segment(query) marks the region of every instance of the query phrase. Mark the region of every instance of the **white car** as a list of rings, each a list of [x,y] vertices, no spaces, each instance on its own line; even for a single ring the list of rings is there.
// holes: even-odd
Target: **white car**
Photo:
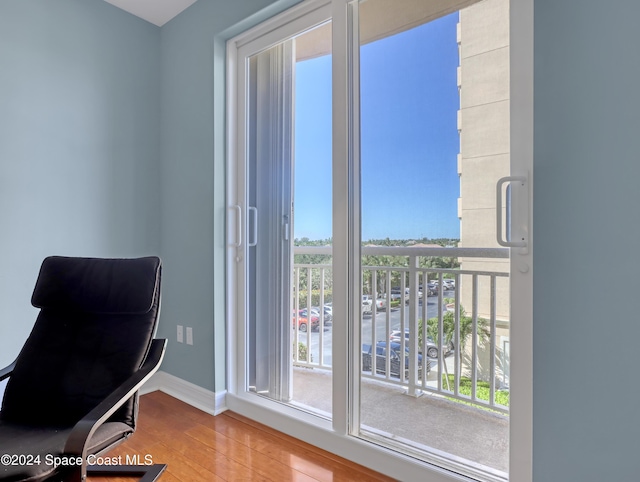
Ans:
[[[372,311],[373,301],[370,295],[362,295],[362,313],[371,313]],[[378,298],[375,302],[376,310],[381,311],[386,310],[386,299],[382,298]]]
[[[363,295],[362,298],[362,312],[365,313],[370,313],[372,312],[372,308],[373,302],[370,296],[368,295]]]
[[[443,282],[442,280],[444,290],[448,290],[451,291],[455,290],[455,280],[451,279],[443,279]]]

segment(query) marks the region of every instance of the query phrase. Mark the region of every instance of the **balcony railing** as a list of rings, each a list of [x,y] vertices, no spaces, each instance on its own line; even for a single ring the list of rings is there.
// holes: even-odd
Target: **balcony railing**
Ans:
[[[361,319],[361,374],[363,378],[376,380],[403,387],[409,395],[418,396],[425,391],[506,413],[509,405],[496,400],[497,391],[508,392],[509,374],[508,329],[508,250],[500,248],[442,248],[365,246],[361,253],[367,264],[362,267],[363,296],[369,297],[364,301]],[[294,312],[293,316],[294,344],[294,365],[308,368],[331,369],[332,322],[330,309],[323,308],[331,305],[331,247],[294,247],[294,255],[310,255],[320,262],[294,263]],[[479,262],[485,267],[505,268],[484,270],[467,269],[464,261],[461,267],[428,267],[428,258],[443,258]],[[453,281],[453,289],[445,288],[445,280]]]

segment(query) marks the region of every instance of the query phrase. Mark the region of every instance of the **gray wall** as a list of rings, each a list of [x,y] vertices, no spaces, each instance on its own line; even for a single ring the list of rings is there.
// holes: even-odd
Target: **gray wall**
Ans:
[[[640,337],[638,274],[640,270],[639,240],[640,236],[640,159],[638,145],[640,130],[640,62],[637,20],[640,15],[640,3],[634,0],[595,1],[535,0],[535,67],[534,316],[534,473],[536,481],[639,481],[637,455],[640,430],[638,375],[638,344]]]
[[[162,369],[172,374],[212,391],[220,392],[226,388],[225,335],[225,141],[225,75],[226,39],[299,0],[248,0],[233,2],[222,0],[200,0],[162,28],[162,247],[164,267],[162,321],[159,334],[171,340]],[[176,343],[176,325],[193,326],[194,346]]]
[[[160,29],[115,8],[100,0],[1,0],[0,6],[0,366],[13,360],[32,327],[36,312],[30,305],[30,298],[41,261],[46,255],[131,256],[160,253],[160,171],[158,167],[160,155]]]
[[[233,25],[273,3],[269,0],[201,0],[160,30],[97,0],[1,0],[0,5],[0,223],[0,364],[10,362],[32,325],[34,312],[27,306],[40,260],[48,254],[135,255],[160,251],[166,264],[161,335],[172,339],[163,370],[214,391],[224,389],[224,171],[224,39],[243,27]],[[636,345],[640,337],[637,288],[640,190],[635,184],[640,168],[635,140],[640,132],[640,99],[636,86],[640,73],[636,26],[640,5],[634,0],[595,1],[535,0],[535,94],[534,481],[568,481],[637,480],[636,451],[640,422],[637,414]],[[195,346],[175,344],[175,324],[194,326]],[[284,1],[244,23],[252,23],[295,1]]]

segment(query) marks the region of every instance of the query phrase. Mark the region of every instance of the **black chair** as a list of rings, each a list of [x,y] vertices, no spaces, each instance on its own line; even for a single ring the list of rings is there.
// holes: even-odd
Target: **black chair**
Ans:
[[[115,259],[48,257],[43,262],[32,298],[32,304],[40,311],[31,333],[14,363],[0,371],[0,380],[8,378],[0,413],[0,481],[85,481],[88,469],[105,476],[103,468],[120,475],[143,475],[143,481],[155,480],[166,466],[159,464],[146,466],[88,467],[99,456],[128,438],[135,431],[138,406],[138,389],[158,369],[164,355],[166,340],[153,339],[156,331],[160,304],[161,263],[160,258]]]

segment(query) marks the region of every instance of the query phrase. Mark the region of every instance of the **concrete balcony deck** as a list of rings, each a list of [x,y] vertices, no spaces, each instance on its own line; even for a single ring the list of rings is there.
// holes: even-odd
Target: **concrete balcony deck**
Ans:
[[[417,398],[407,395],[405,390],[400,386],[363,378],[361,386],[360,418],[363,429],[371,433],[386,436],[391,440],[403,442],[439,456],[453,456],[454,459],[485,471],[494,472],[498,478],[503,471],[505,478],[508,467],[509,425],[508,416],[461,404],[436,394],[426,393]],[[295,367],[293,377],[294,402],[327,414],[331,412],[331,372],[325,370]],[[428,377],[435,379],[438,371],[432,370]]]

